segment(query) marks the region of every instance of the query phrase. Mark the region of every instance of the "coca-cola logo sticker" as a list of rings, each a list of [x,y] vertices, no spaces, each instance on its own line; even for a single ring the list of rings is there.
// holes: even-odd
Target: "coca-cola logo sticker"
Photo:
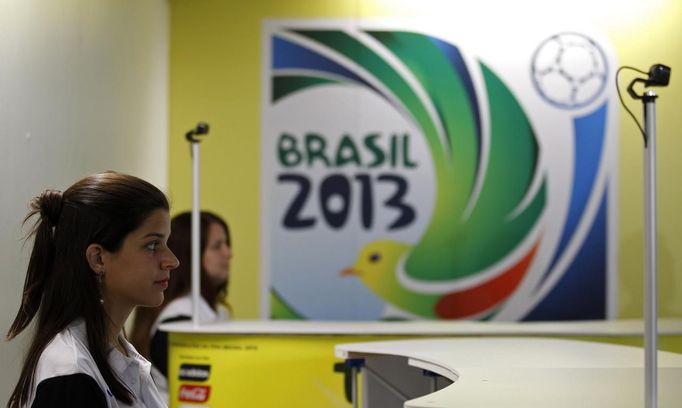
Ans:
[[[205,402],[209,399],[210,393],[210,386],[185,385],[181,385],[179,391],[179,395],[178,397],[180,401],[189,402],[198,402],[200,403]]]

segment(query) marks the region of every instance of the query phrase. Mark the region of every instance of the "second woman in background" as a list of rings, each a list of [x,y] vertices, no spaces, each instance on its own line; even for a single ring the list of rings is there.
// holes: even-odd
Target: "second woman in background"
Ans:
[[[171,222],[171,235],[168,241],[168,246],[180,261],[180,265],[171,276],[163,304],[157,308],[137,308],[131,339],[142,355],[147,356],[159,372],[167,377],[167,333],[157,329],[160,324],[192,319],[191,274],[191,212],[184,212],[174,217]],[[201,260],[200,264],[201,286],[201,295],[199,307],[199,321],[203,323],[225,320],[229,318],[230,307],[226,300],[228,288],[232,253],[229,227],[223,219],[213,213],[202,211],[200,217],[200,246]],[[160,388],[164,388],[164,384],[157,384]]]

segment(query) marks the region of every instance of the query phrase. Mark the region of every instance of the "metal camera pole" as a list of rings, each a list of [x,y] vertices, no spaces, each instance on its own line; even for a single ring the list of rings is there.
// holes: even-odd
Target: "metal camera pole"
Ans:
[[[647,408],[657,408],[657,351],[658,347],[657,314],[657,230],[656,197],[656,118],[655,103],[657,96],[654,92],[649,90],[644,93],[643,97],[645,130],[647,137],[643,152],[644,156],[645,229],[645,305],[644,309],[645,317],[645,400]]]
[[[192,169],[192,202],[191,225],[191,286],[192,308],[192,322],[196,328],[199,324],[199,315],[200,293],[201,284],[200,279],[200,204],[199,200],[200,184],[200,153],[199,146],[200,140],[196,136],[203,135],[207,135],[209,130],[208,124],[201,122],[193,129],[187,132],[185,136],[187,140],[191,145]]]
[[[637,83],[643,83],[645,87],[652,86],[667,86],[669,83],[671,68],[662,64],[654,64],[649,70],[647,79],[635,78],[628,87],[628,93],[635,99],[643,100],[644,116],[644,127],[643,131],[644,141],[643,161],[644,165],[644,200],[645,208],[644,231],[645,235],[644,284],[645,296],[644,307],[645,379],[645,408],[657,408],[657,363],[658,341],[657,318],[657,226],[656,203],[656,115],[655,104],[657,96],[655,92],[648,90],[641,95],[636,94],[633,87]]]

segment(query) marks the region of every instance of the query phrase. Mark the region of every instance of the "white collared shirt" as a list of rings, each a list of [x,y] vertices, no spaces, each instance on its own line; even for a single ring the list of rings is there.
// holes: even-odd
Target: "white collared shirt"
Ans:
[[[144,359],[127,340],[120,335],[121,343],[125,347],[128,357],[112,346],[109,352],[108,361],[113,371],[124,384],[128,387],[135,397],[132,405],[125,404],[114,397],[102,376],[87,346],[87,339],[85,323],[81,318],[72,323],[52,340],[43,351],[36,367],[34,385],[27,406],[30,407],[34,400],[37,387],[42,381],[61,376],[67,376],[75,374],[85,374],[93,378],[104,394],[109,408],[127,407],[142,408],[157,408],[166,406],[154,383],[150,374],[151,363]]]

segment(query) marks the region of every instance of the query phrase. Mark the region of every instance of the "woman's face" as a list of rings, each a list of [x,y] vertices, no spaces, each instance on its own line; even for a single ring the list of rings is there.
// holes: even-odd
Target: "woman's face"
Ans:
[[[122,309],[137,306],[157,306],[161,304],[164,298],[164,291],[167,287],[171,270],[179,266],[179,261],[167,246],[167,240],[170,234],[170,218],[167,210],[159,209],[152,212],[141,225],[126,236],[119,250],[115,252],[104,251],[102,256],[104,265],[104,275],[102,285],[102,296],[106,307],[118,307]]]
[[[231,248],[227,244],[226,232],[220,224],[212,223],[208,225],[207,238],[207,245],[203,253],[202,258],[203,267],[206,272],[208,277],[216,284],[221,284],[227,281],[229,275],[230,261],[232,254]]]

